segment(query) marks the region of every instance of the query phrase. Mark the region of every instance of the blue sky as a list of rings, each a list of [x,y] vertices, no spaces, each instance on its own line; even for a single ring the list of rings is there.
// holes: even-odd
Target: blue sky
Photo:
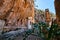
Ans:
[[[55,14],[54,2],[54,0],[36,0],[35,3],[35,4],[39,6],[35,8],[45,10],[47,7],[50,11],[51,12]]]

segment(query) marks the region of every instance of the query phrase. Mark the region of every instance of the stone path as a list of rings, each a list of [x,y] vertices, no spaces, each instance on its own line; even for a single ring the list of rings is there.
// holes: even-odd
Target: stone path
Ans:
[[[0,36],[0,40],[23,40],[24,36],[22,36],[26,33],[24,32],[28,30],[25,29],[20,29],[16,31],[11,31],[3,34],[3,35]],[[29,35],[26,40],[40,40],[42,39],[33,35]]]
[[[8,32],[1,35],[0,38],[2,40],[7,40],[11,39],[11,40],[20,35],[22,35],[22,32],[23,34],[25,30],[24,29],[20,29],[20,30]]]

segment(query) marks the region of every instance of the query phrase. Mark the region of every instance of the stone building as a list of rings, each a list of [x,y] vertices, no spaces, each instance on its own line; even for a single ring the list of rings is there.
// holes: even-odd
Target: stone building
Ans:
[[[34,0],[0,0],[0,19],[5,20],[6,20],[6,24],[9,25],[21,25],[19,24],[23,25],[22,24],[26,25],[29,18],[30,17],[32,17],[31,21],[33,22],[34,20]]]

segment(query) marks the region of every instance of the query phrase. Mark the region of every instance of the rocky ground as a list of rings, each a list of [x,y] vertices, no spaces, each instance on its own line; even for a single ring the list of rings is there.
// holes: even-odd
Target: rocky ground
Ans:
[[[0,40],[23,40],[25,32],[26,31],[28,30],[25,29],[21,29],[16,31],[11,31],[3,34],[1,35],[0,36]],[[30,35],[25,39],[28,40],[42,40],[42,39],[34,35]]]
[[[5,21],[4,20],[0,20],[0,40],[23,40],[25,32],[26,30],[27,32],[27,28],[21,28],[18,30],[16,30],[4,33],[5,34],[1,34],[1,33],[3,29],[2,28],[4,27]],[[38,37],[33,35],[29,35],[26,39],[27,40],[42,40],[42,39]]]
[[[29,35],[26,40],[42,40],[42,39],[33,35]],[[17,37],[13,40],[23,40],[23,37],[21,36]]]

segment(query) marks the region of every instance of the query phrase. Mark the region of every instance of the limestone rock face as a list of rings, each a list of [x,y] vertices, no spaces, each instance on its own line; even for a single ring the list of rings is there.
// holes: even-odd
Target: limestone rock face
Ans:
[[[60,0],[55,0],[55,6],[56,12],[57,22],[60,26]]]
[[[4,26],[5,25],[5,21],[4,20],[0,20],[0,28]]]
[[[9,12],[13,5],[13,0],[1,0],[0,3],[0,19],[4,19],[7,15],[8,13],[9,15]]]
[[[45,14],[46,22],[50,22],[51,21],[51,17],[49,11],[49,9],[45,9]]]
[[[8,24],[9,23],[12,25],[17,23],[18,25],[20,22],[24,22],[25,23],[28,17],[30,17],[34,18],[34,0],[0,0],[0,19],[6,19]],[[32,18],[32,20],[33,20],[33,19]]]

